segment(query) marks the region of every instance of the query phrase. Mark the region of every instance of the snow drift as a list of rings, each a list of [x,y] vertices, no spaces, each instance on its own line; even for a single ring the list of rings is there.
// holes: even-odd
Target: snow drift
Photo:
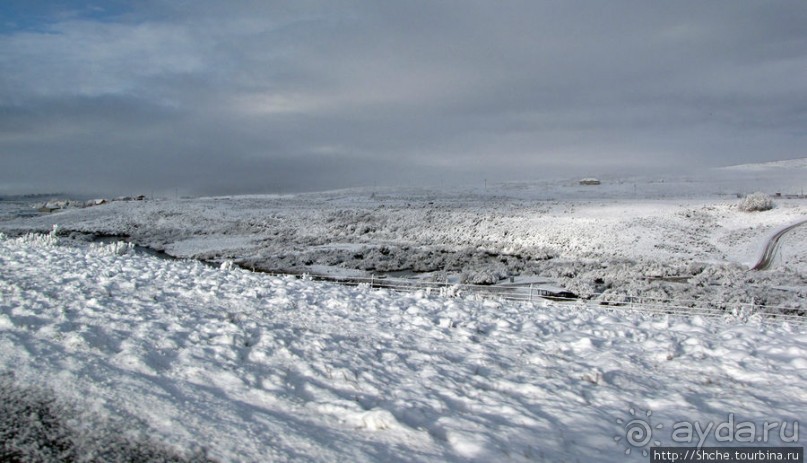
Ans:
[[[77,246],[32,237],[0,240],[0,372],[14,372],[13,387],[51,390],[63,403],[73,403],[112,423],[136,423],[134,434],[155,437],[150,443],[172,455],[229,461],[628,461],[626,455],[642,462],[641,448],[626,447],[624,420],[634,410],[652,410],[653,422],[667,425],[653,437],[670,444],[670,425],[681,420],[723,422],[729,413],[756,422],[799,419],[807,415],[802,385],[807,381],[807,334],[801,325],[730,317],[710,319],[607,310],[584,305],[520,304],[472,298],[450,298],[422,292],[400,294],[256,274],[229,266],[215,268],[192,261],[170,261],[110,247]],[[93,436],[92,421],[73,424]]]

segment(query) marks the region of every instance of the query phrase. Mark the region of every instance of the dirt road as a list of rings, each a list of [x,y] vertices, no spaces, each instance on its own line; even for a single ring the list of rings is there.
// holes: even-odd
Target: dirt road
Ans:
[[[761,257],[752,270],[766,270],[770,268],[777,250],[778,250],[780,239],[786,234],[796,228],[807,223],[807,220],[803,220],[793,224],[777,232],[766,244]]]

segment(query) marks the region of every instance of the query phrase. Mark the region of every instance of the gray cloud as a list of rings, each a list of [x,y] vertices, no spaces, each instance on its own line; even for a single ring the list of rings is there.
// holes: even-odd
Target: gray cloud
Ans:
[[[179,190],[200,194],[313,190],[358,185],[469,182],[481,179],[518,180],[557,175],[720,165],[804,156],[807,117],[807,5],[800,1],[756,2],[649,2],[621,0],[610,2],[480,2],[363,2],[359,1],[121,2],[106,10],[91,3],[70,11],[57,3],[36,12],[36,21],[9,20],[0,38],[0,192],[54,190],[109,193]]]

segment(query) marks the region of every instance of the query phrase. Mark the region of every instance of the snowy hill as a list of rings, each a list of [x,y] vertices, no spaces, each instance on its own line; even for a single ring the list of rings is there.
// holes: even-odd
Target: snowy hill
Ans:
[[[746,193],[752,190],[762,191],[770,194],[779,193],[786,195],[798,195],[803,197],[807,186],[807,158],[796,159],[759,163],[736,165],[714,170],[716,179],[727,179],[737,185],[743,185]]]
[[[735,171],[761,171],[779,169],[807,169],[807,158],[800,158],[798,159],[785,160],[760,163],[744,164],[725,167],[724,170]]]
[[[132,434],[148,434],[180,454],[200,453],[218,461],[647,461],[644,443],[631,442],[628,421],[653,417],[653,438],[661,443],[694,446],[699,442],[673,441],[672,425],[683,421],[719,424],[728,420],[785,423],[790,437],[793,423],[807,415],[807,402],[802,387],[807,381],[807,332],[801,324],[768,323],[729,316],[711,319],[607,310],[577,304],[513,304],[473,298],[450,298],[424,292],[404,294],[267,276],[236,269],[217,269],[191,261],[171,261],[132,253],[131,247],[119,244],[74,246],[32,236],[0,240],[0,373],[23,387],[46,384],[60,397],[104,417],[130,424]],[[72,421],[72,425],[91,439],[94,431]],[[793,444],[774,435],[768,443]],[[715,445],[713,433],[704,442]]]

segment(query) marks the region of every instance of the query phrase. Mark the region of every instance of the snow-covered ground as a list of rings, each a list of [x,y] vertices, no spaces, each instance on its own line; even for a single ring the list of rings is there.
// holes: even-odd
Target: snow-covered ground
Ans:
[[[654,443],[697,446],[698,434],[686,443],[671,433],[676,426],[714,424],[704,443],[716,445],[714,430],[720,423],[754,423],[761,443],[804,446],[793,425],[807,415],[807,330],[804,325],[755,319],[687,317],[620,311],[579,304],[523,304],[473,298],[450,298],[424,292],[400,294],[213,267],[187,260],[167,260],[137,253],[124,244],[80,244],[29,236],[0,239],[0,374],[22,387],[47,385],[58,397],[100,416],[125,422],[180,453],[201,452],[220,461],[648,461],[641,452]],[[216,215],[243,218],[233,207],[197,208],[201,215],[182,229],[210,228]],[[136,230],[137,218],[178,203],[157,203],[111,223],[112,229]],[[735,214],[729,207],[688,205],[679,208],[712,218]],[[115,215],[100,208],[82,212],[85,225],[97,213],[96,228]],[[551,214],[563,219],[563,206],[591,214],[600,207],[553,205]],[[257,224],[289,219],[270,207]],[[644,425],[652,431],[652,439],[639,442],[632,427]],[[156,229],[180,223],[164,212],[165,222],[151,222]],[[223,203],[232,206],[266,203],[264,198]],[[751,227],[774,228],[774,220],[755,219]],[[781,424],[769,436],[762,435],[764,422]],[[568,218],[566,226],[587,229],[584,220]],[[649,206],[642,210],[658,218],[666,215]],[[254,230],[246,226],[233,234],[250,236]],[[690,218],[674,214],[670,220],[686,224]],[[50,216],[64,223],[76,215]],[[475,212],[483,221],[492,209]],[[792,214],[788,205],[776,213]],[[191,204],[214,205],[213,199]]]
[[[641,452],[654,443],[697,446],[701,439],[682,443],[671,432],[679,424],[740,422],[789,424],[754,443],[802,445],[793,425],[807,414],[807,397],[802,390],[807,378],[807,225],[784,235],[770,271],[750,271],[769,238],[784,227],[807,218],[807,202],[801,192],[807,161],[797,160],[773,164],[737,166],[686,178],[601,178],[600,186],[582,186],[575,180],[523,182],[448,189],[374,188],[308,194],[121,201],[45,214],[32,213],[20,199],[0,203],[0,346],[0,403],[3,411],[24,410],[44,386],[65,404],[56,410],[78,409],[55,426],[40,424],[40,430],[69,428],[56,448],[74,439],[73,454],[99,455],[104,444],[225,461],[625,461],[646,461]],[[439,282],[523,285],[536,282],[568,289],[582,297],[574,303],[505,301],[448,288],[398,293],[365,285],[353,288],[301,278],[249,272],[252,268],[297,274],[402,276]],[[773,210],[749,213],[738,209],[739,198],[755,190],[775,196]],[[32,454],[29,428],[16,433],[0,428],[0,438]],[[179,259],[157,258],[117,239],[162,251]],[[634,442],[637,423],[652,430],[652,440]],[[0,416],[7,429],[32,421],[27,411],[21,420]],[[796,317],[762,317],[762,312],[785,313]],[[29,234],[47,232],[58,224],[58,236]],[[716,444],[714,432],[704,442]]]
[[[581,186],[574,180],[493,184],[487,187],[432,190],[398,188],[361,189],[282,196],[247,196],[117,202],[81,209],[70,209],[46,215],[0,220],[0,229],[10,234],[48,230],[57,223],[66,235],[72,232],[123,236],[136,243],[179,256],[220,262],[231,260],[246,268],[302,274],[406,274],[428,280],[486,284],[544,278],[584,298],[611,302],[637,296],[656,298],[678,305],[694,305],[724,310],[741,303],[799,311],[807,305],[807,227],[798,228],[784,237],[772,268],[764,272],[748,272],[762,253],[766,241],[779,230],[807,217],[807,199],[788,196],[798,190],[807,162],[786,164],[743,166],[713,171],[709,176],[665,179],[641,178],[603,178],[600,186]],[[739,196],[757,190],[783,196],[774,198],[776,208],[762,212],[744,212],[738,208]]]

